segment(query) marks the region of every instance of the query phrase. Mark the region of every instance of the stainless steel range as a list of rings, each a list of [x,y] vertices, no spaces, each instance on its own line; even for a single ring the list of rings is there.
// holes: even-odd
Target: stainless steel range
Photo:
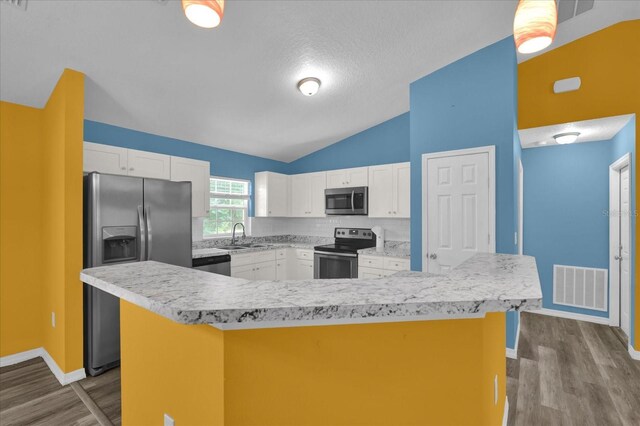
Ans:
[[[333,244],[318,246],[314,247],[315,251],[314,256],[314,278],[358,278],[358,250],[366,248],[375,247],[376,234],[371,229],[357,228],[335,228],[334,233],[335,243]]]

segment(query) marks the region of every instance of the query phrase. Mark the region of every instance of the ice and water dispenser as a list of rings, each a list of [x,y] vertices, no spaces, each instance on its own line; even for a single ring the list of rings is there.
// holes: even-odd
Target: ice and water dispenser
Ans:
[[[111,227],[103,227],[102,233],[103,247],[103,263],[110,263],[137,260],[137,226],[113,226]]]

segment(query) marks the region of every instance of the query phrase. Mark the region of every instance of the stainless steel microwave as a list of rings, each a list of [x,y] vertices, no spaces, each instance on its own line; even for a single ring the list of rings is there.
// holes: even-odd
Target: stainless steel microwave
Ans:
[[[368,187],[352,187],[350,188],[337,188],[325,190],[325,213],[328,215],[368,215]]]

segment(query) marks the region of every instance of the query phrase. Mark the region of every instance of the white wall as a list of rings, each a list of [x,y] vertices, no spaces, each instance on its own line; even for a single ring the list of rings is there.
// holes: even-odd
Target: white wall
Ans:
[[[327,237],[334,237],[334,228],[339,227],[370,228],[377,225],[385,229],[385,239],[391,241],[410,241],[410,219],[377,219],[360,216],[334,216],[325,218],[251,218],[251,236],[258,236],[284,235],[288,234]]]

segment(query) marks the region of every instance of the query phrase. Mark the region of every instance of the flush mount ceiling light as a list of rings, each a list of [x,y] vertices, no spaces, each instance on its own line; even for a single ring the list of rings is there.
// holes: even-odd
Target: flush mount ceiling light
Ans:
[[[321,83],[319,79],[312,77],[308,77],[310,78],[305,78],[299,81],[298,88],[303,95],[307,96],[311,96],[315,95],[318,91]]]
[[[223,18],[224,10],[224,0],[182,0],[182,4],[185,15],[193,24],[203,28],[213,28],[218,26]]]
[[[570,144],[576,142],[577,139],[580,134],[579,132],[566,132],[568,133],[564,133],[558,134],[553,136],[557,144]]]
[[[557,8],[555,0],[520,0],[516,12],[514,20],[514,36],[515,42],[518,52],[525,54],[533,53],[541,50],[549,46],[552,42],[555,35],[557,24]]]

